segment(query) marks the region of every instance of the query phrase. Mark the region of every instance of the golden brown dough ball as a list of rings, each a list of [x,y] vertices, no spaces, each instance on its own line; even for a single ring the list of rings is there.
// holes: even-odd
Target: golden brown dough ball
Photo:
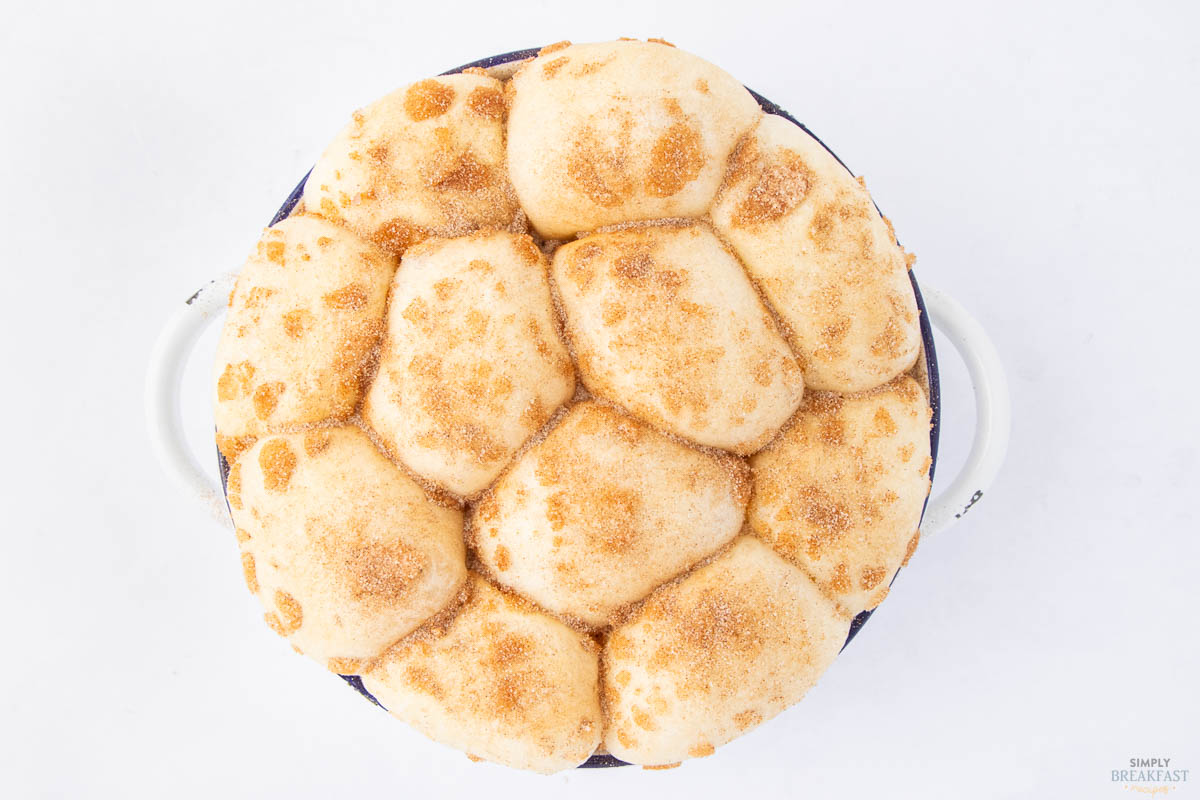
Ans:
[[[392,257],[349,232],[317,217],[296,215],[266,230],[242,270],[230,299],[230,309],[216,353],[214,414],[223,452],[230,458],[256,437],[287,426],[344,418],[352,413],[359,400],[369,368],[369,356],[381,332],[388,285],[397,264]]]
[[[604,744],[613,755],[635,764],[662,765],[711,754],[713,750],[800,700],[834,660],[848,633],[849,619],[802,573],[753,537],[740,537],[729,551],[677,582],[656,591],[629,621],[612,633],[602,654],[607,722]]]
[[[610,407],[590,401],[575,405],[544,440],[525,452],[474,510],[471,522],[473,540],[480,558],[495,579],[554,612],[594,626],[607,625],[622,608],[730,541],[740,531],[749,491],[747,468],[739,458],[691,448]]]
[[[367,395],[363,417],[397,458],[418,474],[457,495],[470,496],[489,485],[527,437],[532,436],[575,391],[574,371],[554,318],[545,258],[527,235],[485,231],[464,238],[430,240],[407,251],[392,286],[386,334],[375,379]]]
[[[931,412],[924,393],[913,379],[903,375],[881,388],[859,395],[844,396],[810,392],[792,424],[776,441],[751,459],[756,484],[748,522],[758,536],[818,580],[822,588],[852,614],[875,606],[885,598],[891,578],[916,547],[919,521],[929,488],[930,443],[929,432]]]
[[[358,111],[321,156],[308,179],[302,196],[305,209],[343,224],[393,254],[401,255],[406,248],[432,235],[453,236],[488,227],[501,228],[520,222],[517,203],[509,183],[505,159],[505,105],[501,82],[478,74],[457,74],[424,80],[401,88]]]
[[[597,646],[588,638],[523,601],[500,592],[476,576],[471,576],[469,600],[448,619],[392,648],[363,675],[364,686],[393,714],[431,738],[466,751],[474,757],[522,769],[546,773],[572,768],[586,760],[600,743],[603,722],[599,703]]]
[[[396,469],[356,426],[313,430],[261,439],[236,460],[228,478],[228,497],[238,535],[247,585],[265,606],[267,623],[300,650],[338,673],[351,673],[452,602],[466,579],[461,511],[434,503],[414,481]]]
[[[811,388],[841,392],[860,392],[883,384],[912,367],[921,346],[918,311],[908,275],[906,258],[888,224],[876,210],[865,188],[812,136],[782,117],[766,115],[734,154],[728,178],[711,213],[715,228],[732,246],[790,331],[790,341],[802,362],[806,384]]]
[[[744,454],[765,446],[797,407],[805,387],[797,361],[738,263],[705,225],[653,226],[592,235],[558,248],[552,266],[581,379],[592,393],[618,403],[645,420],[695,442]]]
[[[546,238],[562,238],[610,224],[659,218],[694,218],[706,214],[725,172],[727,159],[739,137],[752,127],[762,112],[749,92],[727,73],[694,55],[660,43],[625,41],[575,45],[546,52],[522,67],[513,79],[508,132],[508,154],[513,185],[533,226]]]

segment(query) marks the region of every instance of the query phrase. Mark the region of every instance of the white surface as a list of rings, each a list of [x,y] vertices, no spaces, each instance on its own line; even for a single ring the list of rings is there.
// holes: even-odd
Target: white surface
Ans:
[[[2,286],[0,411],[8,423],[0,477],[5,553],[0,559],[0,608],[7,633],[0,704],[0,795],[16,797],[320,797],[486,793],[495,797],[659,795],[665,792],[856,797],[1137,797],[1109,780],[1133,756],[1172,756],[1172,765],[1200,771],[1200,651],[1192,608],[1198,599],[1196,363],[1197,229],[1197,9],[1192,3],[1088,4],[784,4],[768,12],[740,2],[706,14],[699,4],[610,3],[575,13],[560,1],[523,7],[434,2],[428,14],[394,3],[343,11],[335,4],[198,4],[183,12],[155,4],[8,7],[0,33]],[[174,306],[212,276],[240,264],[261,226],[352,110],[399,84],[490,53],[567,38],[590,41],[620,35],[663,36],[711,59],[810,124],[867,182],[918,257],[917,274],[953,294],[987,326],[1010,368],[1015,430],[1007,465],[990,493],[962,523],[921,549],[873,620],[803,704],[708,758],[662,774],[628,768],[538,778],[470,762],[381,714],[269,632],[241,583],[234,541],[158,472],[143,428],[142,382],[152,340]],[[970,427],[965,375],[945,346],[944,475],[962,460]],[[208,447],[207,370],[187,376],[191,436]],[[1168,798],[1200,796],[1200,772]]]

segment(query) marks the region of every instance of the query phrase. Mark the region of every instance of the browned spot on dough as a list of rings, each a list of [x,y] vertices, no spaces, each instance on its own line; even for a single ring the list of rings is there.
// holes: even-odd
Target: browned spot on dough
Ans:
[[[367,291],[363,286],[357,283],[351,283],[336,290],[323,295],[323,302],[329,308],[337,310],[359,310],[365,307],[368,301]]]
[[[564,491],[554,492],[547,500],[547,518],[555,531],[570,527],[591,548],[603,553],[613,554],[625,551],[638,537],[638,529],[636,516],[640,501],[637,493],[627,489],[600,485],[574,484]]]
[[[915,552],[919,543],[920,537],[920,531],[918,530],[910,539],[907,545],[905,554],[902,562],[902,566],[907,566],[912,556]]]
[[[313,316],[307,309],[295,309],[284,314],[282,318],[282,322],[285,333],[291,338],[298,339],[302,337],[307,330],[312,326]]]
[[[634,721],[637,726],[649,731],[657,730],[657,726],[650,715],[644,710],[637,706],[633,706],[631,710],[631,715]]]
[[[543,75],[548,78],[552,78],[565,66],[569,63],[569,57],[563,56],[544,63],[542,67]]]
[[[762,717],[761,713],[755,710],[746,710],[735,715],[733,721],[740,731],[745,731],[762,722]]]
[[[355,598],[361,600],[372,600],[388,604],[399,602],[425,571],[427,557],[398,539],[392,545],[375,542],[364,542],[347,545],[343,542],[338,543],[330,549],[340,558],[347,577],[348,587]]]
[[[242,486],[241,475],[241,461],[230,461],[230,467],[226,484],[226,492],[230,499],[230,503],[235,510],[239,510],[241,506],[240,501],[240,494]]]
[[[571,42],[568,40],[563,40],[558,42],[553,43],[542,48],[538,52],[538,57],[543,56],[571,46]]]
[[[418,297],[412,300],[401,313],[401,317],[410,323],[419,326],[428,319],[428,306],[422,298]]]
[[[450,107],[456,94],[452,87],[430,78],[412,85],[406,92],[404,102],[405,110],[409,117],[415,121],[421,121],[443,115]]]
[[[653,274],[655,262],[649,252],[643,249],[638,248],[620,253],[613,261],[613,274],[620,278],[631,281],[641,281]]]
[[[474,192],[485,188],[493,182],[493,171],[490,166],[478,160],[470,151],[466,151],[452,164],[439,165],[435,175],[430,177],[430,185],[440,189],[467,192]]]
[[[646,176],[646,186],[648,194],[658,197],[667,197],[675,194],[684,188],[686,184],[698,177],[705,163],[700,135],[694,127],[682,121],[673,124],[659,136],[652,148],[650,162]]]
[[[905,334],[896,318],[892,317],[887,322],[883,330],[872,340],[871,351],[873,355],[891,358],[899,357],[903,350]]]
[[[264,287],[259,286],[251,289],[247,294],[245,304],[245,308],[261,308],[271,296],[275,294],[274,290]]]
[[[498,89],[488,86],[479,86],[474,89],[468,97],[467,106],[472,112],[489,119],[503,119],[506,109],[503,93]]]
[[[649,43],[655,43],[663,45],[674,48],[675,46],[674,44],[664,39],[651,37],[646,40]]]
[[[426,229],[401,218],[395,218],[378,227],[369,237],[371,241],[382,249],[396,256],[401,256],[410,247],[428,238],[430,234]]]
[[[263,474],[265,488],[271,491],[281,492],[286,490],[291,478],[297,462],[296,456],[286,440],[278,438],[270,440],[263,445],[258,457],[258,462]]]
[[[773,372],[770,360],[764,357],[754,365],[752,371],[752,377],[757,385],[766,387],[771,385],[773,378]]]
[[[266,420],[273,413],[277,406],[279,397],[284,391],[286,387],[282,382],[268,382],[258,386],[253,395],[253,404],[256,415],[259,419]]]
[[[279,614],[280,622],[286,634],[290,634],[301,628],[303,617],[301,606],[292,595],[282,590],[276,590],[274,597],[274,602]]]
[[[892,435],[896,433],[898,429],[896,424],[890,413],[883,407],[879,407],[874,414],[873,421],[876,432],[882,435]]]
[[[252,553],[242,553],[241,558],[244,579],[247,587],[252,594],[257,594],[259,590],[259,586],[257,578],[255,558]]]
[[[434,290],[438,300],[442,301],[446,301],[450,299],[461,283],[457,280],[449,278],[444,278],[435,282],[432,287]]]
[[[444,691],[432,670],[422,665],[412,664],[405,668],[405,680],[413,689],[438,699],[444,697]]]
[[[838,564],[834,569],[832,578],[830,584],[832,589],[835,593],[842,594],[849,592],[852,589],[847,566],[844,562]]]
[[[332,440],[332,436],[330,432],[326,430],[316,430],[305,432],[303,440],[303,445],[305,453],[310,457],[314,457],[322,452],[328,447]]]
[[[255,369],[248,361],[243,361],[236,364],[228,364],[218,380],[217,388],[218,400],[225,402],[237,399],[245,395],[249,392]]]
[[[528,264],[533,265],[540,265],[543,261],[544,257],[541,251],[533,240],[529,235],[525,234],[513,240],[513,246],[518,256]]]
[[[778,219],[796,208],[808,193],[815,182],[814,174],[797,154],[785,150],[781,162],[766,166],[759,175],[757,180],[734,212],[733,221],[739,225],[750,225]]]
[[[821,443],[827,445],[835,447],[845,444],[845,421],[840,417],[835,416],[822,419],[818,422],[818,437]]]
[[[756,139],[751,131],[743,135],[738,141],[729,159],[726,176],[726,184],[732,184],[740,181],[752,172],[759,158],[759,150]]]
[[[284,256],[285,246],[283,242],[279,241],[267,242],[265,250],[268,260],[274,263],[282,265],[284,262]]]
[[[821,250],[830,251],[840,248],[847,250],[857,247],[861,255],[869,255],[870,240],[866,231],[869,220],[868,211],[862,202],[835,200],[820,206],[814,214],[808,235]]]
[[[865,590],[870,590],[879,584],[885,576],[886,572],[885,568],[881,567],[875,567],[873,568],[863,568],[861,575],[861,587]]]
[[[340,675],[352,675],[360,673],[364,668],[365,662],[360,659],[341,657],[337,657],[328,659],[327,667],[330,671]]]
[[[619,136],[616,142],[601,140],[592,129],[585,129],[577,138],[567,159],[567,174],[576,188],[593,203],[602,207],[613,207],[629,197],[634,192],[634,182],[628,171],[629,166],[627,162],[628,135]]]
[[[511,564],[509,550],[503,545],[498,545],[495,552],[495,561],[496,569],[502,572],[507,570]]]

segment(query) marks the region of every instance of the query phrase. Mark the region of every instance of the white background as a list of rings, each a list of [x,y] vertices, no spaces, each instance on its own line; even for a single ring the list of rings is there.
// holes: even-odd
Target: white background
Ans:
[[[1197,633],[1197,291],[1198,16],[1194,2],[1084,3],[722,3],[474,4],[455,1],[339,7],[338,3],[6,4],[0,31],[0,253],[0,447],[0,612],[5,630],[0,705],[0,795],[15,797],[414,797],[485,792],[493,797],[674,795],[857,797],[1137,797],[1109,780],[1133,756],[1168,756],[1195,775],[1169,799],[1200,795],[1200,650]],[[670,772],[578,771],[545,779],[468,761],[379,712],[268,631],[242,584],[233,536],[177,490],[154,463],[143,425],[142,384],[151,342],[172,308],[215,274],[238,267],[271,214],[353,110],[398,85],[492,53],[559,41],[621,36],[663,36],[716,62],[811,125],[867,182],[918,261],[917,276],[954,294],[990,329],[1009,368],[1015,411],[1012,452],[997,485],[960,526],[924,544],[880,611],[803,703],[715,754]],[[963,368],[942,343],[946,414],[941,485],[961,461],[973,420]],[[207,397],[208,336],[187,379],[189,427],[208,464],[212,447]]]

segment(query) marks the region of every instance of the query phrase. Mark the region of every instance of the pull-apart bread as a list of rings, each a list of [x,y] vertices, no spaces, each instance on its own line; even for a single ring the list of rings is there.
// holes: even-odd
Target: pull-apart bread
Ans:
[[[228,465],[227,492],[246,584],[261,603],[266,623],[300,652],[360,685],[394,716],[477,759],[545,773],[575,767],[599,752],[654,768],[705,755],[798,702],[836,658],[855,614],[876,606],[914,549],[930,478],[930,407],[918,362],[922,337],[907,255],[859,182],[801,126],[762,111],[752,94],[724,71],[663,41],[552,45],[522,63],[435,77],[405,86],[355,113],[317,162],[291,215],[265,231],[237,277],[213,372],[217,444]]]

